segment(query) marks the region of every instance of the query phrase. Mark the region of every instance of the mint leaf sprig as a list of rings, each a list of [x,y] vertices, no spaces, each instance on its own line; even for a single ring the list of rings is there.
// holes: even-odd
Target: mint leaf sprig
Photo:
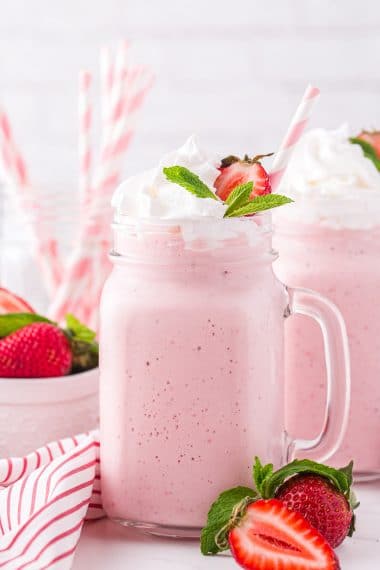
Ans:
[[[197,175],[186,168],[181,166],[173,166],[171,167],[164,167],[163,171],[168,181],[175,183],[186,189],[186,190],[200,198],[210,198],[215,200],[219,200],[216,195]]]
[[[236,507],[242,505],[243,507],[258,498],[256,491],[248,487],[240,487],[231,488],[220,494],[216,501],[212,504],[208,514],[207,525],[202,529],[201,536],[201,551],[203,555],[216,554],[229,548],[228,541],[228,534],[234,519],[234,511],[236,512]]]
[[[228,205],[228,207],[224,214],[224,218],[238,217],[242,217],[254,214],[258,212],[272,209],[294,201],[290,198],[279,194],[267,194],[250,199],[254,186],[253,181],[236,186],[229,195],[225,202],[221,201],[215,193],[194,173],[182,166],[175,165],[170,167],[164,167],[162,172],[166,175],[167,180],[180,186],[199,198],[210,198]]]

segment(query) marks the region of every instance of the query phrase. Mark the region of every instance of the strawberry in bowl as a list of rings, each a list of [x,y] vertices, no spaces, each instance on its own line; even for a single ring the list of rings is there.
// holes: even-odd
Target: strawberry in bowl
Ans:
[[[0,290],[0,456],[7,457],[25,455],[47,443],[94,429],[98,424],[99,419],[98,400],[98,345],[95,339],[95,333],[82,324],[72,315],[67,315],[65,325],[61,326],[40,315],[36,314],[28,304],[8,291]]]
[[[66,326],[63,328],[43,316],[36,314],[26,302],[4,289],[0,289],[0,377],[7,378],[45,378],[58,377],[92,369],[98,366],[98,344],[95,339],[95,333],[82,324],[72,315],[66,315]]]

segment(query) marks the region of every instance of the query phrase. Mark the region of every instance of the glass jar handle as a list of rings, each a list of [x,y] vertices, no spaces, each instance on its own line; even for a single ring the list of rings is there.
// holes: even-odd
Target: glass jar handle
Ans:
[[[332,456],[338,449],[345,434],[349,415],[351,388],[350,371],[350,361],[347,332],[343,318],[338,308],[331,302],[321,295],[311,290],[288,287],[290,315],[299,314],[313,318],[320,326],[323,338],[327,376],[326,400],[323,424],[319,435],[314,439],[309,440],[299,439],[290,439],[287,451],[287,460],[291,461],[301,451],[307,451],[308,458],[323,462]]]

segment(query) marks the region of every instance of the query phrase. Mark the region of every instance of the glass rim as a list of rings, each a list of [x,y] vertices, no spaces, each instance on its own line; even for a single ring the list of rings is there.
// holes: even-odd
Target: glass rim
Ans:
[[[254,216],[234,218],[219,218],[212,216],[201,216],[185,218],[140,217],[130,216],[122,214],[115,216],[111,224],[113,229],[129,228],[134,229],[137,227],[141,229],[147,228],[158,227],[165,229],[171,229],[177,226],[195,225],[207,227],[211,224],[215,226],[243,226],[248,229],[249,227],[262,229],[262,233],[270,233],[272,230],[272,221],[270,212],[265,211],[256,213]]]

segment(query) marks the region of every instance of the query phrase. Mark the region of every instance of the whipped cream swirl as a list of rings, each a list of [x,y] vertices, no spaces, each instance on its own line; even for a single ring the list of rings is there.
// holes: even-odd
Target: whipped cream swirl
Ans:
[[[246,240],[252,245],[261,240],[263,236],[267,236],[271,226],[271,216],[267,213],[249,218],[223,218],[227,207],[223,202],[207,198],[202,199],[192,194],[183,188],[167,180],[162,170],[166,166],[180,165],[197,174],[209,188],[213,188],[215,180],[220,173],[217,167],[222,157],[209,155],[199,146],[195,136],[191,136],[181,148],[166,155],[159,163],[157,167],[130,178],[121,184],[114,194],[112,205],[115,211],[114,219],[117,225],[133,223],[137,229],[142,227],[146,221],[159,224],[167,224],[173,221],[173,225],[180,227],[182,238],[188,247],[212,248],[223,246],[224,241],[244,235]]]
[[[191,136],[181,148],[166,155],[155,168],[128,179],[119,186],[113,198],[112,204],[116,211],[116,215],[128,216],[140,219],[149,219],[153,218],[182,220],[203,217],[223,218],[226,206],[221,202],[207,198],[202,200],[179,186],[168,181],[163,173],[164,166],[180,165],[187,168],[198,175],[204,183],[213,188],[214,182],[219,173],[216,165],[221,161],[216,157],[209,157],[199,146],[195,136]]]
[[[348,126],[344,125],[337,129],[329,131],[321,128],[312,130],[303,136],[296,148],[278,192],[292,197],[296,202],[275,213],[275,221],[280,223],[288,219],[302,221],[306,223],[319,223],[325,226],[337,228],[360,229],[370,228],[380,224],[380,174],[372,162],[365,157],[360,146],[350,143]]]

